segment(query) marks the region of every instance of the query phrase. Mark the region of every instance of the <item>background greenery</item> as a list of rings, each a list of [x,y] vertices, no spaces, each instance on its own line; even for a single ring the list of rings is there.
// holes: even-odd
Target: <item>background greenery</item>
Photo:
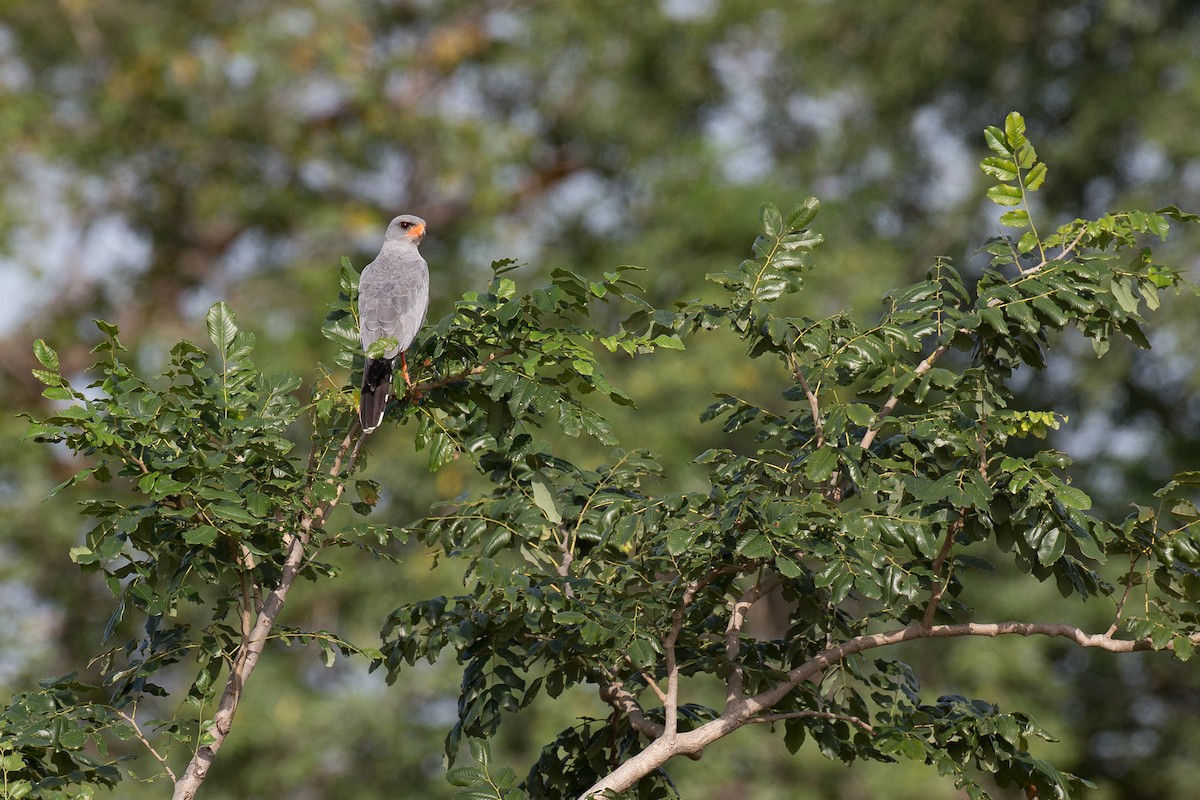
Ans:
[[[421,213],[432,229],[423,250],[433,270],[435,319],[465,289],[483,287],[492,259],[518,257],[529,281],[560,264],[593,277],[622,263],[642,264],[656,302],[703,294],[703,274],[735,267],[758,229],[757,205],[819,195],[826,244],[801,300],[812,315],[852,306],[865,315],[885,288],[920,275],[943,253],[966,266],[997,225],[978,172],[982,128],[1021,108],[1054,177],[1038,199],[1055,222],[1123,207],[1200,206],[1200,7],[1184,2],[763,3],[710,0],[491,3],[377,2],[26,3],[0,2],[0,221],[5,255],[0,437],[0,626],[0,684],[13,692],[87,661],[113,603],[103,584],[83,579],[65,555],[83,530],[71,503],[42,502],[49,488],[79,469],[65,454],[19,441],[18,410],[44,409],[28,342],[40,336],[57,348],[66,372],[91,363],[95,316],[117,323],[140,365],[160,367],[177,338],[197,338],[210,302],[224,298],[258,337],[257,363],[312,375],[312,363],[332,358],[319,326],[338,289],[338,258],[366,263],[394,213]],[[459,668],[449,661],[415,670],[392,688],[349,661],[325,668],[316,653],[278,647],[270,649],[204,796],[230,798],[445,796],[439,743],[452,718]],[[1114,659],[1035,641],[957,642],[932,669],[945,690],[1040,709],[1039,722],[1065,740],[1052,747],[1058,765],[1099,782],[1101,798],[1185,797],[1196,781],[1198,679],[1193,666],[1147,655]],[[1153,486],[1194,463],[1199,427],[1196,315],[1168,305],[1151,336],[1156,349],[1096,361],[1084,340],[1036,379],[1071,419],[1057,443],[1077,457],[1076,479],[1102,499]],[[953,797],[950,785],[926,771],[856,765],[851,772],[807,750],[794,758],[765,731],[747,730],[672,771],[685,797]],[[694,424],[719,376],[760,400],[776,392],[730,342],[638,361],[619,377],[642,411],[623,420],[625,441],[656,450],[666,464],[703,449],[706,432]],[[403,553],[403,582],[389,565],[346,553],[351,578],[293,595],[284,621],[370,641],[399,602],[446,590],[457,580],[417,549]],[[379,520],[405,523],[469,485],[470,469],[450,467],[432,476],[401,430],[373,437],[368,475],[384,484]],[[522,770],[570,714],[604,715],[598,699],[581,694],[506,735],[499,757]],[[998,575],[988,602],[1014,618],[1043,600],[1026,592],[1013,596]],[[123,784],[121,797],[163,796],[166,786]],[[1195,253],[1194,233],[1169,243]]]

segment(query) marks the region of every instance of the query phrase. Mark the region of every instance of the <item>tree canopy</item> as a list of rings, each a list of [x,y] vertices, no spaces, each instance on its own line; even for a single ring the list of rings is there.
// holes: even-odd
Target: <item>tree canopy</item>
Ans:
[[[354,385],[328,372],[302,404],[300,377],[259,371],[250,360],[256,342],[222,302],[206,314],[210,350],[180,341],[161,376],[146,379],[128,361],[116,327],[102,321],[95,380],[86,393],[62,373],[58,354],[41,339],[34,346],[45,397],[68,405],[31,425],[29,438],[66,445],[92,462],[54,491],[85,483],[118,484],[118,492],[83,501],[92,526],[71,559],[104,580],[117,599],[98,657],[106,701],[72,675],[15,698],[0,734],[5,782],[15,796],[61,797],[121,778],[107,740],[136,740],[175,784],[175,798],[195,797],[217,759],[269,640],[316,645],[326,656],[363,658],[392,682],[450,648],[464,668],[455,717],[444,746],[451,765],[468,739],[476,766],[455,766],[447,777],[470,797],[667,796],[671,763],[753,724],[770,725],[793,753],[809,742],[829,759],[927,763],[974,798],[1011,786],[1037,797],[1075,796],[1089,783],[1031,752],[1032,739],[1052,739],[1031,713],[956,694],[924,697],[919,671],[893,653],[898,644],[966,637],[1045,636],[1117,654],[1164,649],[1186,662],[1200,638],[1195,607],[1200,591],[1195,471],[1180,473],[1118,522],[1090,513],[1092,499],[1066,477],[1069,456],[1040,442],[1064,421],[1052,407],[1017,408],[1012,383],[1022,369],[1040,370],[1066,330],[1078,329],[1102,357],[1118,337],[1147,348],[1143,315],[1183,281],[1178,270],[1155,260],[1148,240],[1200,218],[1173,207],[1074,220],[1042,234],[1031,199],[1048,174],[1016,112],[985,132],[987,192],[1011,233],[988,240],[991,263],[970,288],[949,258],[938,258],[924,279],[886,293],[882,316],[861,321],[847,311],[818,317],[787,312],[819,258],[818,201],[810,197],[787,214],[764,204],[751,258],[707,277],[720,296],[655,308],[624,266],[595,281],[558,267],[547,285],[522,293],[509,262],[496,262],[487,292],[467,292],[448,315],[425,329],[411,353],[416,384],[391,411],[384,435],[410,429],[432,472],[465,458],[485,481],[473,492],[442,500],[427,518],[403,527],[331,523],[330,513],[342,500],[369,516],[384,487],[357,475],[368,438],[358,427]],[[706,477],[703,490],[674,490],[649,451],[617,449],[602,463],[584,462],[558,442],[584,436],[607,448],[621,443],[604,410],[632,402],[605,377],[604,351],[640,358],[710,345],[721,335],[740,341],[744,358],[768,360],[777,399],[763,404],[720,390],[701,420],[720,427],[725,445],[694,454]],[[326,555],[337,548],[362,548],[389,562],[414,541],[461,565],[463,592],[409,601],[388,614],[378,648],[329,630],[281,625],[280,616],[299,576],[323,585],[339,574]],[[485,742],[544,693],[554,699],[577,685],[591,687],[612,713],[571,724],[547,742],[525,778],[493,763]],[[1011,564],[1022,582],[1053,582],[1063,602],[1024,619],[993,618],[975,608],[979,575]],[[335,367],[361,368],[354,301],[358,275],[348,260],[322,332],[338,347]],[[1073,605],[1102,597],[1111,614],[1103,629],[1075,624]],[[746,625],[751,608],[776,595],[775,634],[757,633]],[[625,308],[620,324],[601,332],[591,322],[596,302]],[[153,720],[145,715],[175,695],[175,711]],[[302,448],[291,434],[302,423],[309,436]]]
[[[649,451],[660,468],[635,490],[648,497],[710,492],[715,465],[694,460],[709,450],[753,458],[766,420],[794,415],[787,358],[763,345],[748,359],[748,342],[721,317],[713,330],[674,327],[687,308],[730,306],[733,288],[704,276],[735,271],[764,225],[758,207],[818,195],[822,211],[809,227],[828,238],[797,291],[771,302],[774,318],[828,321],[830,333],[872,330],[902,288],[957,272],[973,304],[1002,212],[984,193],[1003,178],[979,171],[982,130],[1021,108],[1052,172],[1030,202],[1042,241],[1075,219],[1126,225],[1113,209],[1197,208],[1196,8],[1186,2],[874,4],[869,15],[851,4],[666,0],[656,3],[292,3],[284,6],[215,0],[182,5],[10,3],[0,18],[0,282],[9,301],[0,306],[0,510],[0,687],[18,699],[45,677],[73,674],[50,700],[65,710],[72,692],[94,702],[97,725],[115,696],[102,683],[102,649],[149,636],[132,600],[120,620],[102,572],[81,578],[67,553],[92,546],[72,500],[136,506],[126,477],[84,482],[46,502],[47,489],[94,465],[93,456],[29,442],[23,413],[45,421],[73,403],[44,397],[31,340],[53,347],[62,379],[96,401],[93,348],[110,342],[97,317],[120,330],[116,359],[177,414],[208,402],[167,389],[214,365],[198,352],[176,364],[172,351],[182,338],[213,354],[205,317],[218,300],[256,342],[243,375],[260,392],[283,371],[299,377],[283,461],[308,452],[313,403],[336,403],[349,366],[321,333],[343,254],[360,268],[396,212],[417,211],[432,224],[424,250],[433,271],[431,323],[457,312],[456,298],[488,294],[495,259],[517,258],[498,286],[526,309],[536,289],[603,284],[626,263],[624,292],[566,316],[582,333],[561,351],[563,368],[592,349],[601,385],[544,415],[539,448],[599,476],[625,452]],[[392,797],[398,784],[430,798],[452,795],[435,741],[453,726],[461,674],[449,649],[433,666],[418,658],[389,688],[369,657],[341,657],[338,642],[379,650],[379,629],[398,606],[464,593],[462,563],[429,538],[352,538],[318,557],[328,576],[293,591],[203,791],[210,797],[276,796],[283,785],[331,797]],[[1176,796],[1194,783],[1196,676],[1191,666],[1153,652],[1115,656],[1059,639],[968,637],[897,645],[896,656],[922,677],[922,696],[984,697],[1007,712],[1029,708],[1061,744],[1030,742],[1033,754],[1099,784],[1098,797]],[[1122,331],[1101,360],[1073,322],[1043,349],[1047,368],[1015,367],[1006,412],[1055,411],[1004,445],[1010,457],[1029,459],[1046,447],[1071,454],[1059,476],[1093,500],[1086,513],[1114,525],[1159,490],[1192,464],[1199,429],[1192,301],[1162,289],[1144,350]],[[811,741],[793,755],[766,724],[745,726],[695,761],[674,759],[668,771],[683,795],[961,797],[921,764],[826,761]],[[373,434],[324,530],[340,534],[372,503],[370,524],[397,532],[488,496],[496,487],[464,451],[454,457],[433,423],[416,410],[403,427]],[[614,713],[588,684],[551,697],[543,690],[491,738],[491,762],[524,771],[564,727]],[[1057,581],[1029,582],[1014,558],[986,552],[996,571],[975,570],[963,600],[981,620],[1036,619],[1058,602]],[[163,795],[153,760],[136,738],[110,741],[109,759],[139,754],[117,792],[134,800]],[[1195,274],[1195,233],[1176,224],[1168,241],[1152,243],[1155,261]],[[775,591],[753,606],[747,629],[767,640],[783,637],[789,607]],[[142,700],[135,720],[175,718],[187,661],[167,668],[169,698]],[[656,353],[609,353],[601,342],[641,308],[630,335],[648,337]],[[541,465],[537,477],[566,520],[576,476]],[[1094,597],[1063,620],[1094,633],[1112,624],[1112,602]],[[934,397],[971,356],[956,343],[926,371]],[[874,409],[888,399],[839,385],[819,408]],[[687,699],[720,710],[721,688],[683,676]],[[1030,306],[1038,326],[1048,300],[1000,298],[997,309]],[[717,393],[730,397],[717,419],[698,421]],[[1148,309],[1140,280],[1113,284]],[[169,621],[203,625],[182,601]],[[489,353],[458,321],[453,335]],[[444,360],[428,381],[456,375]],[[762,411],[727,434],[726,421]],[[1120,587],[1111,559],[1101,579]],[[280,632],[330,632],[301,640]],[[616,445],[595,430],[606,419]]]

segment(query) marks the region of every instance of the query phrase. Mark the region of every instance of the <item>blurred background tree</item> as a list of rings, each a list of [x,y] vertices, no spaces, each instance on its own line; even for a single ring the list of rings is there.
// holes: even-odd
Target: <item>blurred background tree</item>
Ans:
[[[625,262],[653,267],[651,293],[659,302],[703,293],[702,275],[737,264],[756,229],[758,203],[819,195],[827,247],[802,299],[818,311],[863,305],[947,254],[964,266],[997,223],[981,192],[979,131],[1020,108],[1055,174],[1041,201],[1056,222],[1117,207],[1200,206],[1200,7],[1190,2],[1107,0],[860,4],[731,0],[507,2],[196,2],[187,4],[0,0],[0,236],[5,313],[0,318],[0,501],[6,522],[0,540],[0,686],[12,690],[71,668],[92,652],[112,602],[103,586],[82,580],[64,553],[81,532],[70,504],[41,504],[47,490],[79,467],[20,440],[15,411],[41,407],[29,341],[42,336],[57,348],[67,371],[90,363],[93,316],[113,321],[144,365],[161,365],[172,342],[195,333],[210,302],[224,298],[259,336],[259,363],[297,370],[332,355],[318,332],[345,253],[360,267],[372,254],[391,215],[408,210],[429,220],[435,306],[484,281],[493,258],[518,257],[532,273],[561,264],[591,275]],[[458,669],[439,663],[389,691],[355,664],[324,668],[315,655],[270,661],[206,796],[391,797],[400,785],[419,796],[447,796],[437,747],[420,747],[447,727]],[[938,666],[947,689],[1045,708],[1040,722],[1064,736],[1058,763],[1100,782],[1103,798],[1185,796],[1197,777],[1196,671],[1165,659],[1109,661],[1066,649],[1048,661],[1043,648],[1003,658],[975,641]],[[1192,350],[1200,320],[1168,309],[1157,324],[1153,351],[1095,362],[1085,341],[1043,375],[1072,417],[1058,444],[1077,457],[1077,480],[1103,498],[1159,484],[1200,445],[1199,371]],[[684,796],[775,797],[878,795],[875,772],[755,748],[751,736],[675,773]],[[408,586],[362,562],[336,594],[294,597],[296,619],[365,641],[405,595],[454,581],[420,551],[404,553]],[[703,386],[720,370],[752,396],[776,394],[730,345],[728,357],[638,362],[621,381],[645,411],[709,404],[705,392],[680,397],[678,385]],[[385,483],[381,521],[407,522],[466,486],[467,470],[428,473],[404,436],[373,440],[371,474]],[[634,434],[671,464],[709,434],[640,423]],[[908,786],[886,772],[889,797],[950,796],[949,788],[919,770]],[[994,603],[1016,616],[1037,597],[1008,595],[998,575]],[[511,763],[533,760],[520,736],[508,736]],[[579,696],[579,714],[604,714],[595,698]],[[549,718],[533,742],[564,724]],[[322,731],[318,745],[299,731]]]

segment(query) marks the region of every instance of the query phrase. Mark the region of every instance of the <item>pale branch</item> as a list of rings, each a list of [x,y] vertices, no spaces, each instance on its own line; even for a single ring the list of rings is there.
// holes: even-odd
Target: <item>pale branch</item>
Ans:
[[[899,392],[893,392],[876,414],[875,418],[863,437],[859,445],[861,449],[867,450],[876,437],[886,417],[892,413],[899,401]],[[943,344],[938,347],[927,357],[918,364],[914,371],[914,376],[919,377],[929,370],[943,354],[949,350],[949,344]]]
[[[949,524],[942,545],[931,566],[932,576],[932,587],[930,599],[923,614],[922,624],[928,627],[933,624],[937,609],[949,580],[949,576],[943,576],[942,571],[957,534],[963,525],[961,512],[959,518]]]
[[[677,732],[679,672],[676,656],[676,643],[681,632],[687,608],[697,594],[721,576],[738,572],[740,568],[734,565],[723,565],[691,583],[686,589],[679,605],[673,614],[671,627],[663,643],[665,668],[667,680],[666,698],[664,702],[665,736],[670,739]]]
[[[231,665],[230,674],[208,731],[211,737],[209,742],[197,748],[183,774],[175,783],[173,800],[192,800],[205,779],[216,755],[228,735],[246,683],[258,662],[292,585],[303,569],[306,549],[314,530],[323,525],[329,513],[343,495],[344,485],[339,483],[333,497],[318,506],[299,520],[298,532],[285,531],[283,539],[286,555],[281,567],[279,582],[265,597],[249,635]],[[333,480],[353,469],[365,438],[355,427],[344,438],[325,480]]]
[[[1022,270],[1018,263],[1018,268],[1022,275],[1027,275],[1035,273],[1041,269],[1054,261],[1063,261],[1065,257],[1073,252],[1082,240],[1087,231],[1087,227],[1083,226],[1072,242],[1065,246],[1059,254],[1052,259],[1044,257],[1038,264],[1026,270]]]
[[[252,622],[255,611],[249,579],[246,573],[239,571],[239,579],[242,596],[242,605],[240,617],[241,629],[241,647],[245,647],[248,643],[252,627]]]
[[[574,560],[573,553],[564,547],[562,560],[556,569],[557,574],[564,579],[569,578],[570,574],[570,567]],[[563,592],[565,597],[572,600],[574,593],[571,584],[564,580]]]
[[[1116,608],[1113,621],[1106,633],[1110,636],[1114,635],[1118,631],[1124,608],[1133,586],[1132,575],[1141,556],[1139,555],[1131,560],[1130,568],[1125,577],[1125,587],[1121,597],[1118,602]]]
[[[627,690],[619,680],[614,679],[599,685],[599,697],[618,712],[624,715],[633,729],[650,739],[657,739],[664,734],[664,726],[648,718],[634,694]],[[660,691],[655,686],[655,691],[661,695]]]
[[[648,687],[652,690],[659,700],[665,704],[666,700],[666,694],[658,685],[651,675],[642,669],[639,674],[647,683]]]
[[[953,638],[967,636],[997,637],[1007,635],[1062,637],[1070,640],[1082,647],[1097,648],[1116,653],[1154,650],[1151,639],[1118,639],[1106,634],[1090,634],[1075,626],[1062,623],[1034,623],[1007,621],[995,623],[961,623],[927,626],[923,624],[915,624],[890,632],[859,636],[823,651],[790,672],[783,682],[749,699],[747,704],[751,714],[771,708],[798,685],[847,657],[865,651],[909,641],[932,638]],[[1193,642],[1200,643],[1200,632],[1191,636]]]
[[[120,710],[115,710],[116,715],[127,722],[131,727],[135,736],[149,752],[161,765],[172,782],[176,782],[177,778],[166,757],[159,753],[144,734],[137,722],[134,714],[127,714]]]
[[[817,718],[835,721],[844,721],[859,727],[868,733],[874,734],[874,728],[868,723],[856,716],[815,710],[798,710],[796,711],[757,715],[748,719],[746,723],[772,723],[791,719],[808,718]]]
[[[1149,639],[1117,639],[1107,634],[1090,634],[1075,626],[1055,623],[1031,623],[1008,621],[995,623],[962,623],[930,626],[915,624],[894,631],[859,636],[823,651],[788,673],[786,678],[775,686],[745,700],[728,705],[720,716],[692,730],[660,737],[597,782],[580,796],[583,800],[598,800],[607,792],[621,793],[635,786],[640,780],[677,755],[696,757],[709,745],[745,725],[769,720],[770,710],[800,684],[847,657],[870,650],[923,639],[971,636],[995,637],[1008,635],[1060,637],[1068,639],[1083,647],[1098,648],[1115,654],[1155,649]],[[1189,637],[1193,643],[1200,644],[1200,632]]]
[[[783,582],[779,575],[773,575],[765,581],[757,581],[743,593],[741,597],[732,605],[725,635],[725,658],[733,667],[726,681],[727,703],[733,703],[742,699],[744,687],[744,669],[740,662],[741,632],[747,614],[752,606],[771,592]]]
[[[241,564],[244,569],[243,574],[252,574],[256,566],[254,555],[245,544],[241,544],[240,548]],[[261,601],[257,584],[251,583],[250,588],[251,598],[253,605],[252,607],[257,611]]]
[[[791,366],[793,375],[800,384],[808,401],[816,435],[816,447],[822,447],[825,439],[820,413],[819,401],[816,395],[810,387],[806,378],[794,354],[789,354],[789,365]]]
[[[449,376],[434,380],[416,384],[411,389],[411,393],[418,396],[431,390],[444,387],[464,380],[468,378],[483,373],[490,363],[506,356],[511,355],[515,352],[512,348],[490,353],[480,364]]]

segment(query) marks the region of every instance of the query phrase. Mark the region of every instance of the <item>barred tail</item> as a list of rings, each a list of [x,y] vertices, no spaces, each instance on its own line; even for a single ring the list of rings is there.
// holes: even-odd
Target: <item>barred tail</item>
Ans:
[[[364,433],[368,433],[376,429],[381,423],[392,394],[393,362],[389,359],[369,359],[364,367],[360,406],[360,420]]]

